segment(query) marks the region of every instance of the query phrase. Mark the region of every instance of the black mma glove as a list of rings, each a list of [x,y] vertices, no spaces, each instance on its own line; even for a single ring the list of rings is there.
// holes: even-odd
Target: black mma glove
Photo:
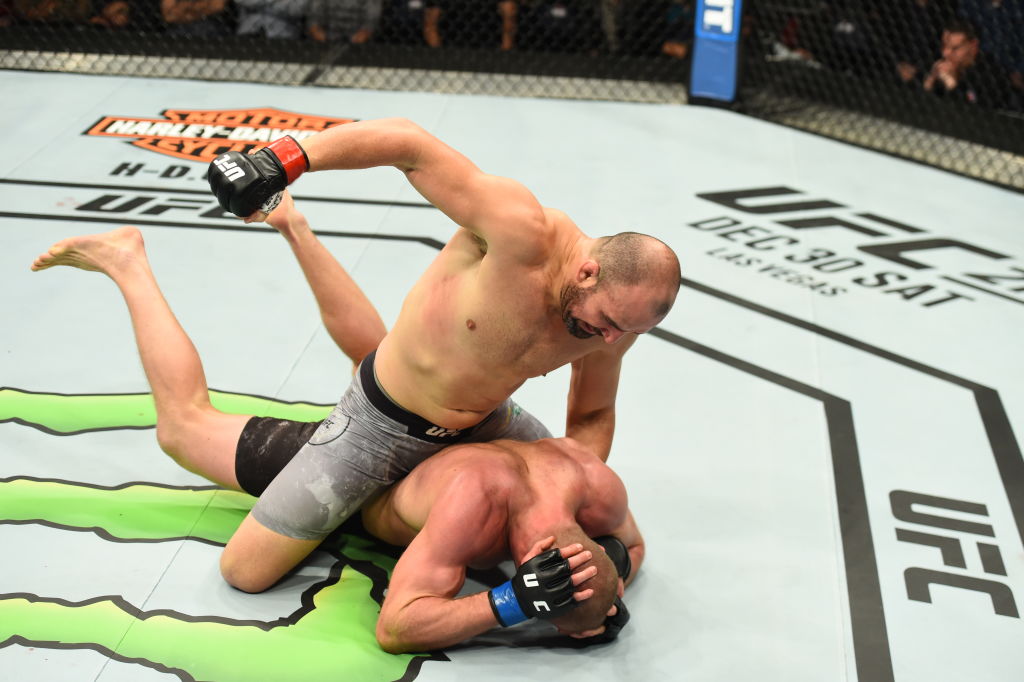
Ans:
[[[618,575],[624,580],[628,579],[631,572],[631,559],[626,546],[620,539],[614,536],[608,535],[594,538],[594,541],[605,549],[608,556],[613,562],[616,568]]]
[[[276,206],[281,198],[277,195],[309,168],[309,162],[305,152],[295,139],[290,136],[285,136],[251,155],[235,151],[227,152],[215,158],[208,168],[207,178],[212,191],[223,209],[241,217],[246,217],[259,210],[268,213]]]
[[[489,602],[498,621],[504,628],[534,617],[548,619],[561,615],[576,605],[572,575],[568,560],[562,558],[560,551],[556,548],[541,553],[522,564],[513,579],[489,591]]]
[[[630,615],[621,598],[617,597],[613,603],[617,607],[617,611],[615,615],[606,617],[604,623],[605,629],[603,633],[592,638],[588,639],[594,643],[603,643],[612,641],[616,639],[619,633],[629,621]]]

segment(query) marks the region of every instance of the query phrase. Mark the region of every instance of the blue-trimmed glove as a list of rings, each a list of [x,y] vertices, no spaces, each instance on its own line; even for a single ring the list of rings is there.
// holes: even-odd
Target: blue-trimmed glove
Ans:
[[[594,538],[595,542],[604,548],[608,556],[613,562],[616,568],[618,575],[624,580],[628,579],[631,572],[631,559],[626,546],[619,538],[611,535],[607,535]]]
[[[281,199],[279,193],[309,168],[309,161],[305,151],[292,136],[284,136],[251,155],[232,150],[216,157],[208,167],[207,178],[212,191],[223,209],[241,217],[246,217],[259,210],[269,214]]]
[[[541,553],[522,564],[513,578],[488,592],[490,605],[499,623],[505,628],[532,618],[550,619],[562,614],[576,606],[571,570],[568,561],[562,557],[558,548]]]

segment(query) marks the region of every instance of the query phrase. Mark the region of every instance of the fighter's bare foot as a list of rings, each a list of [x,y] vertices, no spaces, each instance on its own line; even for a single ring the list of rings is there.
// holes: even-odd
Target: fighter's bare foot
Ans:
[[[60,264],[90,271],[97,271],[110,275],[113,270],[138,260],[138,256],[143,253],[143,238],[137,227],[125,226],[105,233],[74,237],[57,242],[47,252],[37,257],[30,268],[34,271],[43,270]]]

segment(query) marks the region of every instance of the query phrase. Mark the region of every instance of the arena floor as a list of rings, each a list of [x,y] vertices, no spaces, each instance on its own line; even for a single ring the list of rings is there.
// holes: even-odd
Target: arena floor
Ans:
[[[1024,196],[732,113],[710,108],[305,88],[2,71],[0,121],[0,310],[3,322],[0,379],[0,678],[20,681],[263,680],[559,680],[1012,682],[1024,671],[1024,464],[1016,434],[1024,431],[1024,236]],[[610,463],[625,480],[649,553],[626,598],[633,620],[615,644],[585,648],[567,646],[541,624],[492,633],[458,647],[422,656],[389,656],[375,646],[372,626],[393,555],[357,532],[337,535],[281,585],[259,596],[234,591],[218,577],[218,551],[253,499],[213,489],[160,452],[126,310],[115,286],[101,275],[66,268],[30,273],[31,260],[58,239],[132,223],[142,228],[156,277],[203,358],[210,385],[228,407],[323,414],[347,386],[349,368],[324,331],[300,271],[279,234],[221,216],[203,178],[210,155],[269,126],[314,128],[326,118],[409,117],[459,149],[486,171],[522,180],[547,205],[563,209],[591,236],[635,228],[672,244],[683,260],[685,283],[672,314],[628,354],[621,385],[617,436]],[[391,169],[305,175],[292,191],[323,239],[391,322],[408,288],[454,229]],[[523,385],[517,399],[560,434],[569,372],[564,369]],[[175,123],[202,122],[202,132]]]

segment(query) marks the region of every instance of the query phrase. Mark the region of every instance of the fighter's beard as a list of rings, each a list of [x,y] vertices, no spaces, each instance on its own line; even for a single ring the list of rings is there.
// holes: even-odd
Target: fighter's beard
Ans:
[[[583,298],[583,291],[580,287],[569,284],[564,287],[561,293],[560,302],[562,318],[568,332],[573,336],[582,339],[592,338],[595,334],[584,331],[581,327],[578,319],[571,314],[569,307]]]

